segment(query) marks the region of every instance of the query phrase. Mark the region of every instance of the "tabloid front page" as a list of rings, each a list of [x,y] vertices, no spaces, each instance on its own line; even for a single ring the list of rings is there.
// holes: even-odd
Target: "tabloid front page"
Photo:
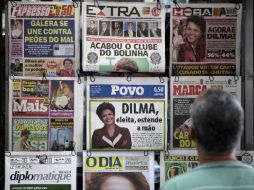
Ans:
[[[115,72],[165,72],[165,46],[164,42],[165,36],[165,7],[161,5],[161,10],[157,9],[157,4],[132,2],[100,2],[100,6],[97,6],[93,3],[84,2],[82,5],[83,19],[83,30],[82,35],[83,49],[83,61],[82,65],[84,71]]]
[[[240,48],[242,9],[241,3],[236,6],[235,4],[189,4],[187,5],[183,4],[179,7],[172,5],[171,10],[171,57],[170,61],[171,67],[171,72],[172,76],[192,76],[203,75],[207,76],[212,75],[221,76],[240,75]]]
[[[10,99],[9,106],[9,149],[15,151],[46,151],[77,150],[82,151],[83,111],[83,99],[74,95],[83,90],[83,86],[76,81],[68,78],[62,78],[59,80],[55,78],[48,78],[48,80],[43,80],[36,78],[17,77],[14,79],[9,81],[9,95]]]
[[[10,75],[19,76],[43,76],[44,72],[47,76],[54,77],[74,77],[79,64],[79,16],[80,14],[79,3],[77,3],[78,7],[75,9],[72,3],[55,2],[19,2],[17,1],[14,7],[10,1],[9,4],[9,17],[8,21],[9,27],[9,55]]]
[[[228,92],[235,96],[241,102],[241,77],[223,76],[208,77],[206,76],[193,76],[191,77],[183,76],[181,77],[171,77],[171,82],[170,105],[170,109],[171,109],[170,113],[171,119],[170,118],[171,126],[170,124],[171,131],[170,135],[171,148],[195,148],[196,146],[195,142],[190,139],[189,128],[193,125],[190,117],[190,111],[191,105],[197,96],[205,92],[210,88],[214,88],[223,90]]]

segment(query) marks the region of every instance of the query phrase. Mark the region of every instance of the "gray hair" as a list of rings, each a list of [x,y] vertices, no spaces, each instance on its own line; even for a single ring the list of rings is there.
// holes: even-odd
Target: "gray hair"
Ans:
[[[195,101],[191,108],[191,115],[193,123],[193,131],[197,139],[197,141],[205,153],[209,155],[226,155],[230,153],[235,150],[239,142],[243,126],[244,119],[244,115],[243,110],[239,101],[232,95],[224,91],[215,89],[209,89],[204,95]]]

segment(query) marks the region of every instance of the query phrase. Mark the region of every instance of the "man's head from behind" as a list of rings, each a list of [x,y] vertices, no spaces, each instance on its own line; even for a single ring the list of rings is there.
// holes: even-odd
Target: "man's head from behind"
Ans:
[[[193,130],[194,136],[202,149],[207,155],[214,156],[220,156],[227,155],[233,152],[236,148],[239,142],[243,126],[244,117],[243,110],[241,106],[239,101],[233,96],[225,91],[213,89],[209,89],[205,94],[197,99],[194,103],[191,108],[191,115],[193,123]]]

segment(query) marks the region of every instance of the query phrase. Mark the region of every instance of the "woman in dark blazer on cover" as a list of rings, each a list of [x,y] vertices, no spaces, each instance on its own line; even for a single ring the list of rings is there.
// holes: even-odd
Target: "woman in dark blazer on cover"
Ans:
[[[131,139],[130,133],[128,129],[123,127],[120,127],[115,124],[115,108],[111,103],[105,102],[104,102],[97,107],[96,113],[100,119],[104,124],[104,127],[100,129],[96,129],[93,134],[92,137],[92,148],[98,149],[99,148],[105,148],[124,149],[130,149],[132,144]]]

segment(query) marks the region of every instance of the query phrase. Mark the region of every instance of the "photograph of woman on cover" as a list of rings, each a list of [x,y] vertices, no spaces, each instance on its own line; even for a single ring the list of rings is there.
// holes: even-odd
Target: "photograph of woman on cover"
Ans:
[[[101,148],[105,148],[126,149],[130,149],[132,145],[131,136],[128,128],[120,127],[115,123],[115,108],[112,103],[107,102],[103,102],[97,107],[96,112],[96,113],[103,124],[103,128],[97,129],[93,132],[92,139],[92,148],[97,148],[95,149]]]
[[[74,108],[74,90],[73,81],[52,81],[51,86],[52,93],[51,96],[51,110],[73,110]]]
[[[19,19],[16,20],[12,19],[11,22],[11,38],[14,39],[22,39],[23,37],[23,20],[19,20]]]
[[[72,59],[68,58],[67,58],[63,60],[63,67],[65,68],[61,69],[61,67],[60,69],[61,65],[62,64],[58,63],[57,66],[56,74],[61,77],[73,77],[75,76],[75,72],[73,68],[74,64]]]
[[[98,172],[96,173],[85,173],[85,189],[88,190],[150,190],[150,187],[148,182],[145,176],[140,172]]]
[[[173,61],[182,62],[202,62],[205,60],[206,52],[206,43],[205,39],[206,25],[204,18],[199,16],[194,15],[188,17],[185,22],[181,22],[180,25],[177,19],[173,20],[173,26],[175,33],[174,31],[173,38]],[[175,29],[174,27],[175,24]]]
[[[118,72],[138,72],[138,67],[137,63],[133,60],[129,58],[122,58],[118,60],[115,65],[115,71]]]

